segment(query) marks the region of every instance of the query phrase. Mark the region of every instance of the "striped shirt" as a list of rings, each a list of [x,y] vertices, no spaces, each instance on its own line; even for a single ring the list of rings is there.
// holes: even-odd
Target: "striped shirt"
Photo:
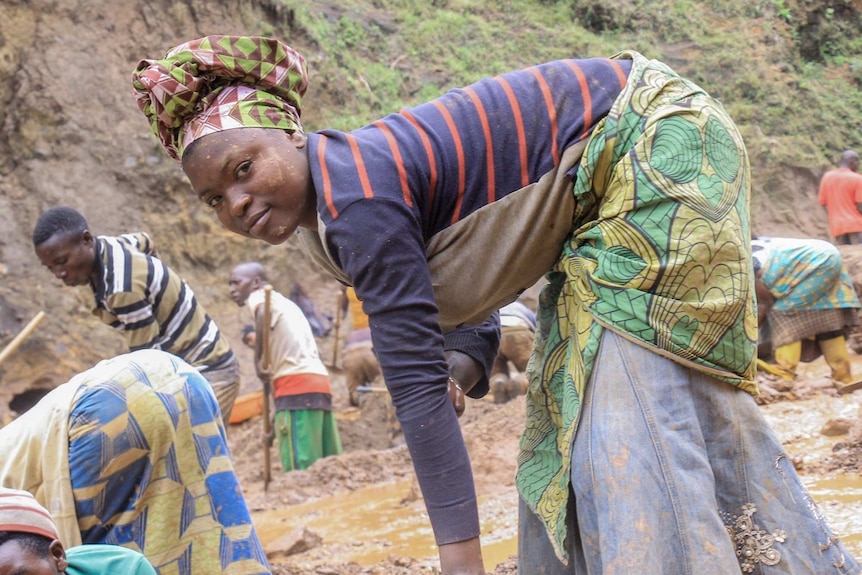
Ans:
[[[308,155],[328,255],[355,288],[370,321],[373,343],[408,443],[438,544],[460,541],[479,535],[469,460],[445,390],[449,372],[426,252],[427,244],[448,228],[488,218],[510,195],[520,202],[525,190],[559,165],[564,151],[589,137],[596,123],[605,117],[625,84],[632,63],[628,60],[589,59],[556,61],[484,80],[411,109],[406,109],[348,133],[328,130],[308,135]],[[496,233],[507,234],[504,220]]]
[[[96,271],[91,285],[95,298],[95,308],[91,311],[105,323],[121,332],[130,350],[149,349],[164,350],[182,358],[202,372],[224,368],[234,361],[234,354],[214,322],[198,302],[188,284],[158,258],[150,237],[144,232],[113,237],[101,236],[96,238]]]

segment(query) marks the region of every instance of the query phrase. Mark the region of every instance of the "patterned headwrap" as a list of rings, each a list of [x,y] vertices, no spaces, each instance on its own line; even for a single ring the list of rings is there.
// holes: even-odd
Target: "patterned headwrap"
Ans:
[[[139,107],[149,120],[152,129],[169,155],[179,161],[190,144],[204,135],[233,128],[246,127],[274,128],[302,132],[300,103],[308,84],[306,64],[302,55],[278,40],[259,37],[208,36],[176,46],[161,60],[142,60],[131,77]]]
[[[60,538],[55,522],[49,512],[36,500],[32,494],[26,491],[6,488],[0,488],[0,532],[6,531],[10,532],[29,533],[41,535],[53,540]]]

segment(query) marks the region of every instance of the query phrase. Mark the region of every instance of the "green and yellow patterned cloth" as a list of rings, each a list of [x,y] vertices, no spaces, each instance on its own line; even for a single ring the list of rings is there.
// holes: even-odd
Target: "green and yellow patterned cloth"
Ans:
[[[521,495],[544,521],[560,558],[567,561],[562,545],[568,530],[567,504],[570,492],[571,448],[586,384],[590,376],[603,328],[611,329],[638,344],[755,394],[757,328],[753,284],[748,207],[750,189],[748,160],[741,136],[719,102],[663,64],[626,51],[614,57],[634,60],[628,83],[607,116],[595,128],[578,169],[573,190],[577,205],[572,232],[540,298],[536,344],[531,361],[526,428],[519,449],[517,484]]]

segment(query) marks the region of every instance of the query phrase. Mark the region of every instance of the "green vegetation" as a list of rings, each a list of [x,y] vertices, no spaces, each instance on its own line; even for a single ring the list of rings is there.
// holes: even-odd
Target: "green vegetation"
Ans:
[[[610,55],[623,49],[632,49],[665,61],[721,99],[744,131],[754,164],[765,174],[784,165],[806,166],[815,170],[831,165],[841,149],[860,145],[862,130],[862,18],[851,0],[353,0],[311,3],[304,0],[271,0],[283,3],[291,17],[263,33],[275,33],[301,47],[307,56],[313,80],[305,117],[309,129],[329,128],[350,129],[405,106],[415,104],[485,76],[555,58]],[[768,185],[755,174],[755,189]]]

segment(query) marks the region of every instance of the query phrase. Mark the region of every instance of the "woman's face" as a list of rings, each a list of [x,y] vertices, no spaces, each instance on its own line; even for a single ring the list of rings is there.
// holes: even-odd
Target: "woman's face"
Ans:
[[[278,129],[256,128],[236,128],[209,134],[195,141],[183,155],[182,166],[199,198],[213,208],[224,227],[239,234],[275,244],[283,243],[299,226],[314,229],[317,223],[316,200],[307,157],[305,134],[298,132],[289,133]]]

